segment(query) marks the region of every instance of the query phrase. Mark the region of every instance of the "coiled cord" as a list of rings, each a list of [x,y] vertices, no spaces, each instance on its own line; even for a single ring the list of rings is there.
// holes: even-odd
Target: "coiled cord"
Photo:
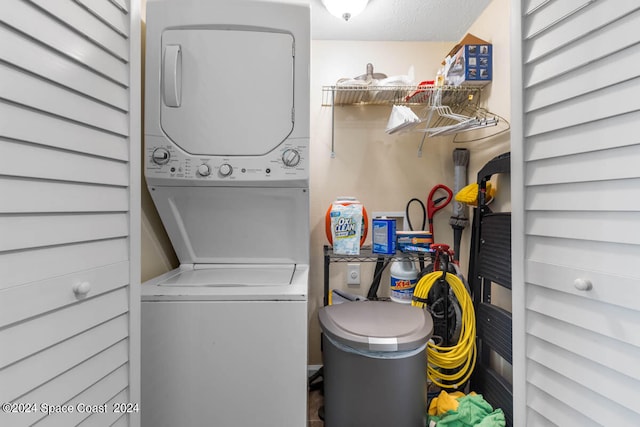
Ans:
[[[427,376],[435,384],[443,388],[458,388],[469,379],[475,367],[476,360],[475,321],[475,312],[471,298],[463,282],[454,274],[446,273],[445,279],[457,298],[462,311],[462,322],[458,343],[450,347],[439,346],[429,341],[427,347],[427,353],[428,359]],[[414,292],[413,306],[424,308],[430,289],[443,275],[443,271],[437,271],[424,275],[417,283]]]

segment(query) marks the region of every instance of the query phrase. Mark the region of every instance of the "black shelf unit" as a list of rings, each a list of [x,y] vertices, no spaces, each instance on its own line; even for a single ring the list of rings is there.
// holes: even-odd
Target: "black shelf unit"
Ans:
[[[492,159],[478,172],[477,181],[479,187],[478,207],[474,210],[469,268],[469,281],[472,292],[476,319],[478,359],[471,381],[471,389],[482,394],[486,401],[496,408],[501,408],[504,412],[508,427],[513,426],[513,396],[512,385],[490,366],[491,351],[495,352],[510,364],[512,363],[512,317],[511,313],[491,303],[491,286],[495,284],[510,290],[512,286],[511,259],[511,212],[493,212],[489,207],[485,196],[486,184],[494,174],[510,174],[510,153],[506,153]]]
[[[324,248],[325,266],[327,263],[348,262],[376,262],[381,257],[385,259],[385,260],[396,261],[408,258],[413,261],[418,261],[420,256],[431,256],[431,251],[423,254],[415,252],[404,252],[398,251],[392,255],[381,254],[373,253],[370,246],[364,246],[360,248],[360,255],[350,255],[334,254],[331,246],[325,245]]]
[[[324,306],[328,305],[330,265],[333,263],[348,263],[371,262],[376,262],[381,261],[385,262],[394,261],[399,261],[407,258],[412,261],[422,261],[432,256],[431,253],[420,253],[396,251],[394,255],[389,255],[373,253],[370,246],[361,246],[359,255],[345,255],[333,253],[333,248],[328,245],[324,245]]]

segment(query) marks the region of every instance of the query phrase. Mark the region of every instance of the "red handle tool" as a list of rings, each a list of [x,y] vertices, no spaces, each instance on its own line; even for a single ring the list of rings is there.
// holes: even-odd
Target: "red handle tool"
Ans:
[[[453,193],[451,189],[445,185],[439,184],[432,188],[429,194],[427,202],[427,214],[428,218],[429,230],[433,238],[434,234],[433,225],[433,218],[436,212],[442,209],[449,204],[453,197]],[[440,190],[447,192],[447,196],[443,196],[435,199],[436,193]]]

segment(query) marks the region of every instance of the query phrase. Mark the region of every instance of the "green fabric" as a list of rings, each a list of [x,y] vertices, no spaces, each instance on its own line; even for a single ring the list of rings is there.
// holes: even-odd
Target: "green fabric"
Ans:
[[[450,411],[441,417],[432,416],[430,419],[436,421],[437,427],[504,427],[506,424],[503,411],[500,409],[494,410],[489,403],[485,401],[482,395],[468,395],[458,399],[459,405],[457,411]]]
[[[497,409],[485,417],[480,423],[475,426],[477,427],[504,427],[506,424],[504,413],[502,409]]]

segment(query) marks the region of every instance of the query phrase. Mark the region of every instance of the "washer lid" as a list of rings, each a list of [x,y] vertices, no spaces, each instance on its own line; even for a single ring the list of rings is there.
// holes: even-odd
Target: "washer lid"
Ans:
[[[178,270],[176,274],[158,283],[157,286],[180,287],[230,287],[290,285],[295,271],[295,265],[248,265],[244,264],[228,265],[209,265],[197,266],[192,270]]]
[[[158,186],[152,188],[151,195],[176,253],[181,264],[308,264],[309,250],[309,194],[306,188],[219,187],[199,186],[186,187],[172,186]]]
[[[433,332],[433,322],[429,313],[421,308],[392,302],[374,301],[358,301],[345,303],[324,307],[319,310],[319,320],[323,332],[336,341],[356,349],[382,351],[403,351],[417,349],[428,341]]]

